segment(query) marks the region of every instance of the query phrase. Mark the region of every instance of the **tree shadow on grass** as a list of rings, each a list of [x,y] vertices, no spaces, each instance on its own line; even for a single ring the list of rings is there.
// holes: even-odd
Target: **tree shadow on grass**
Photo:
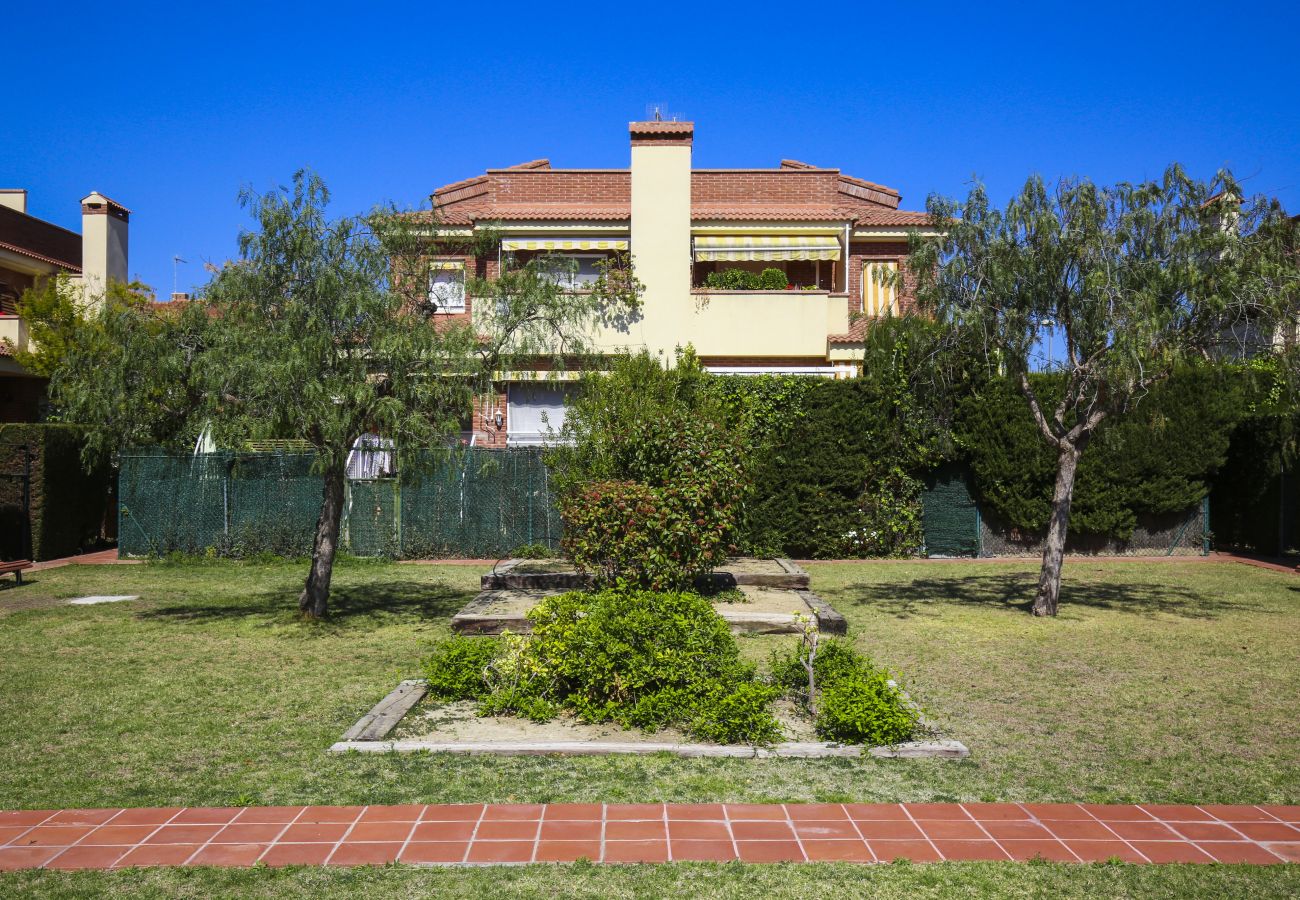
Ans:
[[[385,581],[366,584],[348,584],[332,589],[329,601],[329,616],[320,622],[301,620],[297,609],[298,588],[266,590],[230,603],[171,604],[140,611],[136,617],[143,619],[164,619],[188,622],[264,619],[266,625],[283,625],[302,621],[304,625],[327,633],[353,629],[367,630],[404,622],[447,620],[474,596],[474,592],[435,583],[408,581]]]
[[[1027,614],[1032,605],[1037,583],[1037,573],[1012,573],[993,575],[919,578],[908,582],[858,583],[846,586],[834,602],[876,607],[902,619],[925,614],[927,605],[941,603],[974,604]],[[1061,614],[1068,614],[1070,609],[1081,607],[1149,616],[1163,614],[1192,619],[1215,619],[1225,612],[1260,609],[1257,604],[1227,599],[1179,585],[1159,585],[1115,581],[1073,582],[1066,580],[1062,585],[1060,603]]]

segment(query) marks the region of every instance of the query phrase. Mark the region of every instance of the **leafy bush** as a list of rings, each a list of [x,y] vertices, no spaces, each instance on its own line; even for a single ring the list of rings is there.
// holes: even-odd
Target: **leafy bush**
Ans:
[[[803,649],[799,644],[786,652],[774,651],[771,660],[772,678],[776,686],[815,708],[815,725],[818,735],[826,740],[874,746],[904,742],[913,736],[919,724],[919,713],[890,681],[889,674],[876,668],[868,658],[843,639],[827,639],[818,642],[812,666],[817,695],[815,699],[809,698],[807,672],[800,657]]]
[[[560,508],[566,529],[562,549],[581,571],[594,573],[600,583],[679,591],[723,561],[734,548],[747,489],[745,444],[738,430],[727,427],[719,405],[698,388],[705,376],[689,350],[680,356],[675,370],[666,370],[648,354],[621,358],[607,378],[584,381],[583,391],[570,409],[565,428],[574,444],[555,450],[548,459],[556,466],[555,480],[561,487]]]
[[[708,273],[705,278],[705,287],[723,290],[755,290],[760,288],[760,274],[752,271],[733,267],[724,270]]]
[[[1135,408],[1105,419],[1080,459],[1071,512],[1070,533],[1129,538],[1140,514],[1179,513],[1198,504],[1208,491],[1208,481],[1226,459],[1233,428],[1244,412],[1241,379],[1189,368],[1153,388]],[[1019,390],[1007,379],[992,379],[958,403],[954,431],[963,456],[969,461],[976,495],[984,508],[1009,525],[1033,534],[1045,530],[1049,519],[1056,466],[1055,451],[1046,445]],[[1065,385],[1059,375],[1031,375],[1043,405],[1053,408]]]
[[[743,663],[728,627],[703,597],[688,593],[602,591],[598,593],[573,592],[548,598],[528,613],[534,629],[525,651],[536,695],[575,712],[585,722],[608,722],[651,730],[675,726],[705,740],[766,744],[780,739],[780,728],[769,708],[776,689],[757,683],[753,667]]]
[[[899,690],[889,683],[888,677],[884,672],[854,673],[833,681],[819,692],[816,720],[816,733],[825,740],[873,746],[899,743],[911,739],[917,727],[918,713],[904,702]]]
[[[743,743],[761,745],[776,743],[782,739],[782,732],[771,711],[771,704],[779,695],[779,691],[772,686],[754,682],[743,682],[730,689],[723,688],[707,696],[704,702],[699,704],[697,713],[690,725],[691,733],[704,740],[725,744]]]
[[[429,685],[429,696],[444,700],[461,700],[479,698],[488,692],[488,686],[485,673],[498,655],[502,645],[494,638],[454,636],[433,643],[429,654],[421,662],[422,672]]]
[[[511,558],[533,560],[552,559],[557,556],[556,551],[544,543],[529,543],[515,548],[510,554]]]
[[[759,276],[759,288],[765,290],[785,290],[789,283],[786,273],[778,268],[771,267],[763,269]]]

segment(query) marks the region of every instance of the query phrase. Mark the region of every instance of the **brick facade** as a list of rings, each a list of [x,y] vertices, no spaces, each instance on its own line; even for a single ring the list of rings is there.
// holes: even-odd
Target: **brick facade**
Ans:
[[[495,391],[481,396],[474,403],[471,426],[475,437],[475,446],[492,449],[503,449],[507,447],[508,430],[509,426],[508,418],[509,412],[505,391]],[[501,414],[502,424],[498,427],[496,420],[496,412]]]
[[[915,311],[915,278],[906,267],[907,247],[905,242],[891,241],[851,241],[848,258],[848,287],[849,309],[851,315],[862,311],[862,285],[863,265],[867,262],[896,262],[903,274],[903,279],[898,291],[898,304],[900,313]]]

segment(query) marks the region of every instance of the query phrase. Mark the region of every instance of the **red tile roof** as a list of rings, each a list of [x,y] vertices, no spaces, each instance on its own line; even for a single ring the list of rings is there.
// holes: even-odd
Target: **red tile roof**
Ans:
[[[841,221],[852,218],[855,212],[839,207],[821,204],[766,204],[756,203],[714,204],[692,204],[691,216],[696,220],[776,221]]]
[[[693,122],[665,121],[646,121],[644,122],[629,122],[629,131],[633,134],[671,134],[688,135],[693,134]]]
[[[848,333],[828,335],[828,343],[835,345],[861,343],[865,340],[865,334],[870,322],[869,316],[859,315],[851,322]]]
[[[80,271],[82,251],[80,235],[46,221],[8,207],[0,206],[0,245],[6,249],[55,266],[74,271]]]
[[[32,258],[42,262],[74,272],[81,272],[80,265],[41,254],[20,246],[4,241],[0,241],[0,248]]]
[[[930,218],[927,213],[913,211],[872,209],[861,212],[854,223],[861,227],[899,227],[922,226],[930,224]]]

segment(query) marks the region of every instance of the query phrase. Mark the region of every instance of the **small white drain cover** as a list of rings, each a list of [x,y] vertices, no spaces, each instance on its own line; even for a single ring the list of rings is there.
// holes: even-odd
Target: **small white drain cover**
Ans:
[[[91,595],[72,599],[68,601],[69,604],[76,605],[91,605],[126,601],[138,599],[140,595]]]

